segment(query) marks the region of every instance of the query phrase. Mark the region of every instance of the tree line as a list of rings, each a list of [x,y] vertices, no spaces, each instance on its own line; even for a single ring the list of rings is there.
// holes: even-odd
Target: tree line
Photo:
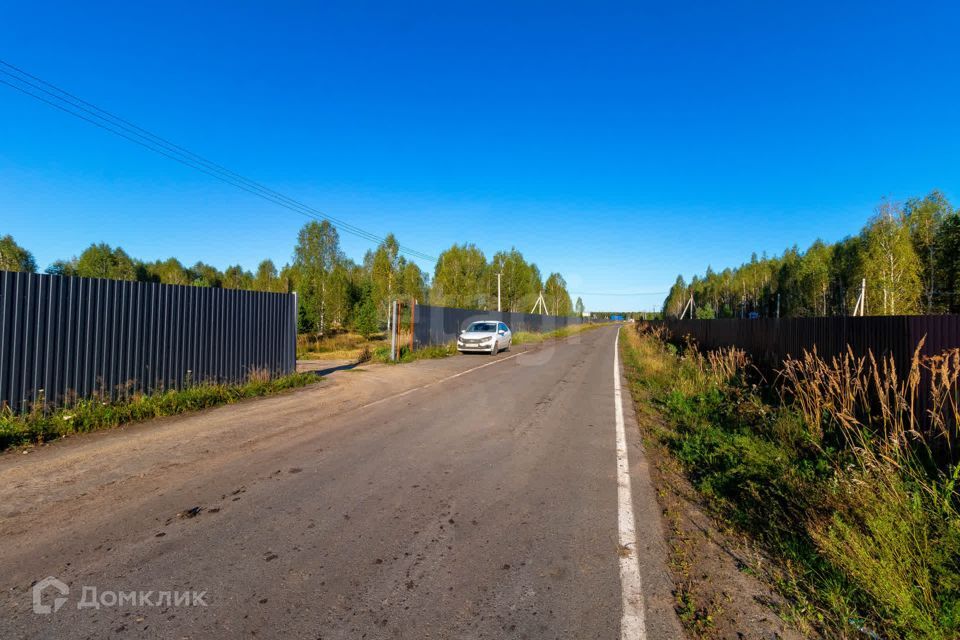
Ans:
[[[513,312],[529,312],[541,291],[550,314],[567,315],[575,311],[563,276],[551,272],[544,281],[536,264],[527,261],[516,248],[498,252],[489,260],[474,244],[453,245],[439,255],[432,277],[402,255],[396,237],[390,233],[375,249],[367,251],[359,264],[344,255],[336,228],[327,221],[310,221],[299,230],[291,261],[279,268],[269,259],[261,261],[253,273],[236,264],[222,270],[200,261],[189,267],[172,257],[165,260],[145,261],[132,257],[121,248],[102,243],[89,245],[79,256],[51,263],[45,271],[50,274],[285,293],[298,292],[299,331],[323,334],[336,329],[352,329],[367,335],[377,332],[385,323],[391,299],[414,299],[419,303],[474,309],[497,310],[497,276],[499,272],[501,309]],[[0,270],[35,272],[39,269],[32,254],[7,235],[0,237]]]
[[[668,317],[679,317],[686,308],[687,317],[709,318],[724,317],[824,316],[853,314],[863,287],[865,294],[864,315],[898,315],[960,313],[960,214],[941,192],[935,190],[924,197],[912,198],[902,203],[883,200],[860,232],[834,243],[817,240],[803,252],[796,245],[773,257],[752,255],[750,262],[718,272],[709,267],[702,276],[694,276],[689,284],[679,275],[665,300],[662,313]],[[687,307],[692,294],[694,303]]]

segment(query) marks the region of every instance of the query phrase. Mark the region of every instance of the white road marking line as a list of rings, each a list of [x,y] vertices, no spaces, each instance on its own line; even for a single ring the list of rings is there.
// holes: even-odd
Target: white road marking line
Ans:
[[[433,382],[406,390],[377,400],[363,405],[358,409],[364,409],[391,400],[404,396],[416,391],[431,387],[486,367],[506,361],[524,354],[526,352],[520,352],[509,356],[490,361],[482,365],[454,374]]]
[[[615,402],[618,497],[618,523],[620,551],[619,565],[622,594],[621,640],[642,640],[646,638],[644,603],[638,557],[630,473],[624,423],[618,350],[620,329],[618,328],[615,341],[614,364],[614,398]]]

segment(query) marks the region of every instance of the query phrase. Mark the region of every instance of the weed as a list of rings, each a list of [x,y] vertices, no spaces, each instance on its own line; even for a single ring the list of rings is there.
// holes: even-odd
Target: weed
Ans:
[[[111,401],[96,397],[77,400],[69,406],[46,414],[39,410],[24,414],[15,414],[7,408],[0,412],[0,450],[15,446],[43,442],[68,435],[115,427],[122,424],[139,421],[161,416],[174,415],[238,401],[244,398],[267,395],[310,384],[318,380],[317,376],[307,373],[296,373],[272,379],[261,370],[251,371],[246,383],[238,385],[202,383],[178,390],[171,389],[150,394],[135,394],[128,398]]]
[[[891,358],[843,356],[826,362],[814,352],[786,362],[774,386],[759,382],[746,356],[735,350],[701,353],[690,343],[677,348],[664,343],[656,328],[640,325],[637,331],[625,331],[624,362],[632,388],[649,396],[668,421],[655,435],[673,454],[718,520],[755,540],[775,562],[768,577],[789,602],[788,616],[802,629],[816,628],[830,637],[951,638],[960,636],[960,518],[956,485],[960,472],[953,462],[960,356],[956,349],[934,357],[921,357],[919,347],[902,377]],[[920,412],[918,398],[929,392],[931,399],[926,417]],[[688,610],[689,623],[695,630],[701,623],[695,610]]]

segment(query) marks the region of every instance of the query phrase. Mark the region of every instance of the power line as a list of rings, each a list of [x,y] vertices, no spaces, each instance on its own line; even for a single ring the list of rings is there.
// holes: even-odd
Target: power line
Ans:
[[[0,58],[0,72],[15,82],[0,78],[0,82],[33,98],[172,160],[292,211],[313,219],[329,221],[343,231],[378,244],[384,242],[384,238],[345,221],[335,218],[275,190],[235,172],[78,97],[5,61]],[[436,257],[403,245],[398,245],[399,251],[412,257],[435,263]]]

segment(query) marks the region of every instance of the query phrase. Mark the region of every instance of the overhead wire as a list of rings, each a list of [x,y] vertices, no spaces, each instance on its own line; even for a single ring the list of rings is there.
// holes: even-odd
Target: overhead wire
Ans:
[[[355,225],[329,215],[271,188],[231,170],[74,95],[5,61],[0,58],[0,72],[15,82],[0,78],[1,83],[35,99],[163,156],[258,197],[310,218],[328,221],[343,231],[378,244],[384,242],[384,238]],[[414,258],[432,262],[437,261],[434,256],[404,245],[397,245],[400,252]]]

